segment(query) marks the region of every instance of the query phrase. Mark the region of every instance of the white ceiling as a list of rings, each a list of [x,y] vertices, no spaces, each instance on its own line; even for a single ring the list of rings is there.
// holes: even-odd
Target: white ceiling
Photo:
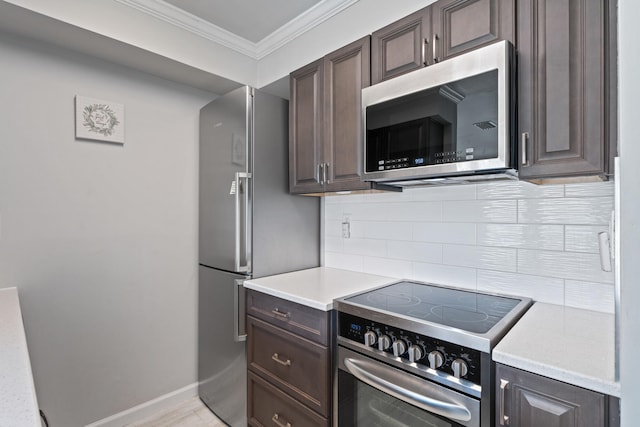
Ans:
[[[131,7],[255,59],[262,58],[298,36],[335,15],[360,0],[115,0],[118,2]]]
[[[254,43],[259,42],[300,15],[317,5],[322,0],[164,0],[167,2],[201,19]]]
[[[252,67],[257,68],[260,61],[306,32],[360,1],[356,0],[116,0],[95,3],[76,0],[61,2],[61,7],[51,7],[49,0],[0,0],[0,38],[4,34],[21,36],[85,54],[218,94],[223,94],[242,84],[257,85],[252,80]],[[159,20],[157,29],[167,25],[173,26],[203,39],[200,47],[208,45],[216,52],[229,60],[222,65],[214,59],[194,60],[188,54],[172,56],[173,49],[179,49],[179,44],[160,49],[153,43],[149,45],[137,39],[129,41],[127,31],[120,28],[117,21],[104,26],[94,18],[101,13],[119,18],[126,17],[126,22],[147,25],[148,18]],[[288,97],[288,79],[286,76],[259,88],[284,97]],[[245,69],[235,81],[228,76],[237,75],[235,60]],[[148,16],[131,13],[128,18],[127,7]],[[234,55],[228,55],[224,48],[234,50]],[[74,8],[74,1],[80,5]]]

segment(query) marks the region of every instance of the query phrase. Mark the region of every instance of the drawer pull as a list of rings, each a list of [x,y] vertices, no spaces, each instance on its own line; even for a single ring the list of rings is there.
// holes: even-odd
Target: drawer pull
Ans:
[[[279,357],[278,353],[274,353],[272,356],[272,360],[284,366],[291,366],[291,360],[287,359],[286,361],[281,360]]]
[[[289,313],[280,311],[278,308],[276,308],[272,310],[272,313],[277,316],[284,320],[288,319],[290,315]]]
[[[292,425],[290,422],[286,422],[286,424],[280,421],[280,417],[279,416],[276,412],[272,418],[272,420],[277,426],[282,427],[292,427]]]

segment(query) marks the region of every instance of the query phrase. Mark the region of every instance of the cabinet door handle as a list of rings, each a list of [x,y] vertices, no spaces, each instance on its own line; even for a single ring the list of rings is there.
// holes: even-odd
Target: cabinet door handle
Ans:
[[[521,164],[526,166],[528,161],[527,156],[527,146],[529,136],[528,132],[523,132],[521,136]]]
[[[426,48],[429,43],[429,42],[428,38],[424,38],[423,44],[422,47],[422,56],[423,64],[424,66],[428,66],[428,61],[426,57]]]
[[[324,163],[319,163],[317,166],[318,175],[317,180],[317,182],[321,185],[325,184],[324,183],[323,178],[323,167]]]
[[[505,400],[506,388],[508,387],[509,381],[502,379],[500,381],[500,413],[499,417],[500,425],[509,425],[509,416],[505,415]]]
[[[292,364],[290,359],[284,360],[280,359],[278,353],[274,353],[271,358],[276,362],[284,366],[291,366],[291,364]]]
[[[286,422],[286,424],[280,421],[280,417],[278,413],[275,413],[272,418],[272,420],[277,426],[282,427],[292,427],[292,425],[290,422]]]
[[[277,308],[276,308],[272,310],[272,313],[277,316],[283,320],[288,320],[290,313],[281,311]]]
[[[432,39],[433,58],[433,62],[435,63],[439,62],[439,59],[437,55],[437,46],[438,36],[435,32]]]
[[[329,171],[330,164],[326,163],[324,165],[324,181],[326,184],[330,184]]]

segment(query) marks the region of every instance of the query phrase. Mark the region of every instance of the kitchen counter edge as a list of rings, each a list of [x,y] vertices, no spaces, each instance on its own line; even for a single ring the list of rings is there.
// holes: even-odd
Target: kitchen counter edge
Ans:
[[[41,425],[36,395],[24,327],[19,301],[17,287],[0,288],[0,354],[2,354],[2,363],[0,363],[0,419],[0,425],[10,425],[16,427],[37,427]]]
[[[244,281],[244,287],[323,311],[329,311],[334,308],[333,303],[334,299],[357,293],[398,281],[400,279],[390,277],[326,267],[318,267],[308,269],[248,280]]]
[[[493,350],[493,361],[506,365],[577,386],[616,397],[620,397],[620,382],[615,380],[615,323],[613,314],[604,313],[557,305],[542,303],[535,303],[498,344]]]

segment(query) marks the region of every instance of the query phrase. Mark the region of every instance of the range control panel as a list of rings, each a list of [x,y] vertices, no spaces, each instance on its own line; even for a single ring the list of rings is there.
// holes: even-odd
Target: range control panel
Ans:
[[[339,313],[339,336],[389,354],[391,356],[400,358],[403,362],[421,365],[470,381],[477,385],[481,384],[480,364],[481,352],[477,350],[468,348],[448,342],[361,318],[347,313]]]

